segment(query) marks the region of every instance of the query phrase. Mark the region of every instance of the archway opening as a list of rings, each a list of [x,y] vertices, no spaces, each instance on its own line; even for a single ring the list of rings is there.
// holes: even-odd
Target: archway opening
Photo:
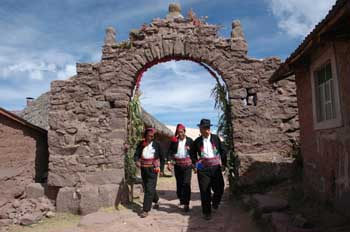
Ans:
[[[183,123],[189,128],[196,128],[201,118],[209,118],[213,124],[212,131],[216,133],[219,115],[222,111],[214,109],[215,104],[215,100],[212,96],[212,91],[217,83],[216,79],[203,67],[192,61],[176,61],[172,60],[155,65],[145,72],[136,87],[135,91],[139,91],[141,104],[144,110],[149,113],[158,120],[165,125],[175,126],[178,123]],[[216,74],[222,84],[221,78]]]
[[[186,125],[186,134],[194,140],[200,135],[199,130],[197,125],[202,118],[210,119],[213,125],[211,129],[212,133],[218,134],[230,152],[226,155],[230,156],[234,149],[233,142],[233,133],[231,109],[229,102],[228,91],[225,83],[219,73],[206,64],[190,59],[181,59],[177,57],[173,59],[168,58],[149,63],[142,68],[138,73],[136,79],[136,83],[131,102],[132,105],[137,102],[141,115],[138,125],[133,124],[134,119],[131,121],[130,116],[136,112],[131,112],[130,107],[135,109],[135,105],[129,107],[128,134],[128,141],[134,142],[131,146],[135,147],[135,142],[142,139],[141,128],[150,127],[155,127],[158,129],[157,138],[166,153],[171,137],[174,133],[177,124],[180,123]],[[145,122],[145,114],[149,122]],[[125,170],[133,170],[128,167]],[[140,123],[142,119],[144,123]]]

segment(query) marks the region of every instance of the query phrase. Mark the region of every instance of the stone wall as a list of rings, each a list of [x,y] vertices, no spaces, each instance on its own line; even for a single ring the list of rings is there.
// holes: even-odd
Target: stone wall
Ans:
[[[89,185],[117,184],[123,179],[123,144],[126,139],[127,129],[127,107],[135,88],[139,83],[143,72],[157,63],[173,60],[189,60],[209,66],[219,73],[228,87],[235,133],[235,148],[240,153],[279,152],[288,152],[291,146],[290,139],[297,138],[297,116],[294,80],[287,80],[273,87],[269,84],[268,79],[280,63],[279,59],[273,58],[258,60],[247,57],[247,46],[239,21],[234,21],[231,38],[222,38],[218,36],[219,26],[199,21],[191,11],[188,18],[168,16],[168,19],[155,19],[148,25],[144,25],[138,30],[131,30],[129,40],[119,43],[115,42],[115,29],[107,28],[101,63],[94,64],[77,64],[77,76],[65,81],[54,81],[51,86],[51,107],[49,115],[49,138],[50,162],[49,185],[73,188]],[[247,99],[249,104],[243,105]],[[256,105],[250,103],[256,100]]]

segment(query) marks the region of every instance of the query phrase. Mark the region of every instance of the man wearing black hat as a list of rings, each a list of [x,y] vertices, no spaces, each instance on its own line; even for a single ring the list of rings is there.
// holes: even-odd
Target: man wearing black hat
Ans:
[[[225,168],[227,160],[226,155],[226,150],[217,135],[211,133],[210,128],[211,124],[209,119],[201,119],[199,126],[201,135],[193,143],[190,152],[191,159],[197,173],[199,186],[200,190],[202,210],[205,220],[211,220],[211,212],[212,208],[216,210],[219,206],[224,190],[224,181],[222,172]]]

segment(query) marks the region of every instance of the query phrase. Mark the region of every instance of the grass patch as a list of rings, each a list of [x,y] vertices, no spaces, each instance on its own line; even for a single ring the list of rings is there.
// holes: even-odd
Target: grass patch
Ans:
[[[9,232],[49,232],[54,231],[60,229],[64,229],[76,226],[79,222],[80,220],[80,216],[66,213],[57,213],[55,217],[51,218],[45,218],[42,220],[37,224],[26,226],[13,225],[9,227]]]
[[[99,211],[107,213],[114,213],[122,210],[126,208],[120,204],[119,206],[118,204],[118,208],[114,207],[115,206],[109,207],[105,207],[100,209]]]

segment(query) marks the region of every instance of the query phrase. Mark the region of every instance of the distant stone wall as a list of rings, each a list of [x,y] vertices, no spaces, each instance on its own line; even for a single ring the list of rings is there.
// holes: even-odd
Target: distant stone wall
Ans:
[[[108,27],[101,62],[96,64],[77,64],[77,76],[66,81],[54,81],[51,86],[51,106],[49,116],[49,138],[50,162],[49,185],[73,188],[88,185],[119,184],[124,175],[123,146],[127,133],[127,106],[142,76],[143,72],[154,65],[171,60],[189,60],[209,66],[218,72],[228,87],[233,119],[235,148],[239,153],[253,153],[274,151],[287,153],[291,146],[290,140],[297,137],[297,115],[294,80],[288,80],[277,86],[271,86],[267,80],[281,62],[276,57],[259,60],[247,57],[247,46],[240,24],[235,21],[231,38],[222,38],[218,36],[218,26],[201,22],[191,13],[189,18],[178,17],[166,19],[154,19],[150,25],[143,25],[141,29],[131,31],[129,41],[115,43],[115,31]]]

